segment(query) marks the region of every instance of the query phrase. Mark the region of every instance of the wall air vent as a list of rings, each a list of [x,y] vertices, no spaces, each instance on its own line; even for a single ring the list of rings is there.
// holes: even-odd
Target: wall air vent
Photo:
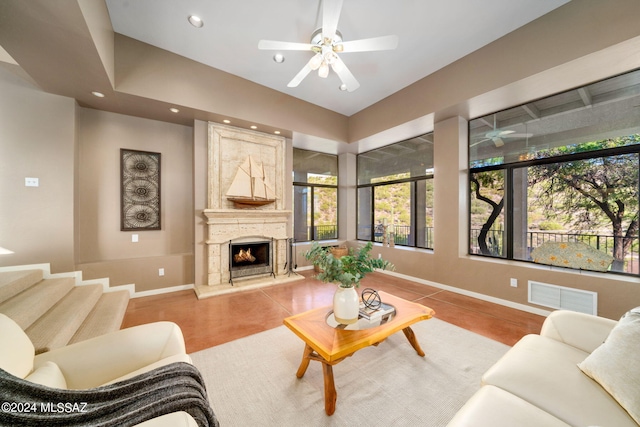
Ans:
[[[597,315],[597,293],[595,292],[581,290],[554,285],[533,281],[528,281],[528,302],[535,304],[556,309],[565,309],[590,314]]]

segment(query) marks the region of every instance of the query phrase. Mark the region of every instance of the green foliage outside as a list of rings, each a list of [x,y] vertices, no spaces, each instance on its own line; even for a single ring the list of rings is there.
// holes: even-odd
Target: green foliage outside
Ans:
[[[639,154],[622,154],[614,156],[606,156],[583,160],[572,160],[527,168],[528,186],[528,229],[571,231],[575,233],[592,233],[613,236],[613,270],[623,271],[625,255],[633,245],[637,245],[639,210],[638,178]],[[477,242],[482,253],[490,254],[488,239],[489,231],[497,227],[502,228],[504,199],[504,171],[471,174],[471,206],[472,228],[479,227],[481,231]],[[591,152],[640,143],[640,134],[543,150],[533,154],[532,158],[558,157],[585,152]]]

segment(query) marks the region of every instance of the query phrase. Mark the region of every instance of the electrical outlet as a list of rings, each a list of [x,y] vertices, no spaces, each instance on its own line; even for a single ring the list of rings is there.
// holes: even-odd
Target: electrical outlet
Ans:
[[[510,286],[513,287],[517,288],[518,286],[518,280],[515,278],[511,278],[510,281]]]
[[[39,185],[39,178],[27,177],[25,179],[25,186],[30,187],[38,187]]]
[[[164,276],[165,272],[164,273],[164,268],[159,268],[158,274],[160,275],[158,276]]]
[[[138,234],[132,234],[131,239],[132,242],[138,242]]]

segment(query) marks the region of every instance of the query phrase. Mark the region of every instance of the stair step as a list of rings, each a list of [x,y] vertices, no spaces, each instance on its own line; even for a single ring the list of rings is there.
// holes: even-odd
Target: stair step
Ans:
[[[82,323],[94,307],[102,293],[102,285],[95,284],[93,285],[75,286],[67,295],[41,317],[31,326],[25,330],[34,345],[37,354],[67,345]]]
[[[73,289],[75,284],[73,278],[53,278],[51,279],[44,279],[4,302],[0,306],[0,312],[6,315],[12,319],[24,330],[28,328],[63,298]]]
[[[97,336],[116,331],[120,329],[126,312],[130,295],[128,291],[115,291],[103,294],[91,312],[87,317],[79,329],[71,339],[69,344],[81,341]]]
[[[12,271],[0,272],[0,304],[18,294],[28,288],[39,282],[43,279],[43,274],[42,270],[20,270],[16,271]]]

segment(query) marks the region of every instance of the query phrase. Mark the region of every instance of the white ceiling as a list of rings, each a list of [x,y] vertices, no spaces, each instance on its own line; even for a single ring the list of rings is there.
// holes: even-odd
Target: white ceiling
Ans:
[[[287,84],[312,56],[311,52],[285,52],[285,62],[280,64],[273,61],[274,51],[260,51],[257,47],[259,39],[309,43],[311,34],[321,26],[321,0],[106,0],[114,31],[121,34],[172,52],[345,115],[350,116],[424,77],[564,4],[570,0],[345,0],[338,27],[345,41],[395,34],[399,36],[399,47],[392,51],[341,54],[342,59],[360,83],[360,88],[353,92],[339,91],[339,78],[332,72],[327,79],[321,79],[313,72],[296,88],[288,88]],[[198,15],[204,20],[204,26],[198,30],[187,22],[188,15]],[[510,66],[506,63],[495,66]]]

